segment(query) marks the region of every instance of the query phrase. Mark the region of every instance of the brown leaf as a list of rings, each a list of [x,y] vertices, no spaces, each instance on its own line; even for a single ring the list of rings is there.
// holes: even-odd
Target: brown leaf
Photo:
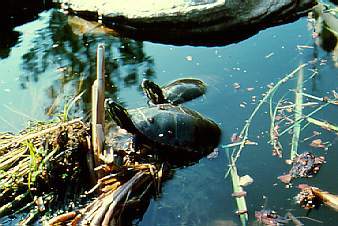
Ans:
[[[314,140],[310,143],[311,148],[312,147],[319,148],[325,148],[326,147],[323,143],[321,139],[316,139]]]
[[[278,179],[282,182],[286,184],[289,184],[292,179],[292,176],[289,174],[284,174],[286,175],[279,176]]]

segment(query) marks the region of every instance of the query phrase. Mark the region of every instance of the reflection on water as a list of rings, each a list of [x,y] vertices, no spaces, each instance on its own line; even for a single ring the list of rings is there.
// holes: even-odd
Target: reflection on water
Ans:
[[[96,77],[96,48],[99,43],[104,43],[106,48],[106,92],[108,97],[117,98],[117,93],[121,86],[138,86],[140,82],[140,76],[145,77],[151,77],[153,74],[153,59],[145,54],[143,50],[143,42],[135,41],[128,39],[120,39],[115,37],[92,33],[75,34],[69,24],[66,15],[55,10],[51,10],[48,14],[44,14],[43,17],[48,18],[40,28],[34,30],[34,36],[31,41],[29,47],[22,55],[20,61],[20,74],[18,79],[21,89],[27,89],[34,83],[38,84],[43,76],[45,80],[46,74],[51,74],[55,79],[52,83],[45,91],[48,97],[49,103],[45,108],[45,112],[49,115],[61,110],[54,107],[57,106],[62,106],[69,95],[76,95],[83,91],[86,91],[82,99],[83,103],[74,108],[74,112],[80,109],[86,113],[89,107],[91,86]],[[11,37],[2,36],[1,40],[8,43],[6,45],[13,45]],[[8,57],[9,48],[1,48],[3,58]],[[18,32],[14,32],[18,37]],[[28,33],[31,31],[24,31]]]
[[[128,107],[146,106],[145,97],[141,94],[139,84],[143,77],[149,77],[159,84],[165,84],[177,78],[191,76],[204,80],[208,85],[208,90],[205,96],[185,104],[211,118],[219,124],[223,131],[222,144],[228,143],[231,134],[240,130],[257,102],[252,100],[255,95],[257,101],[269,83],[275,82],[298,66],[300,61],[305,62],[312,61],[312,69],[318,72],[304,87],[308,93],[319,97],[330,95],[332,90],[337,90],[337,71],[332,60],[332,54],[315,45],[311,31],[306,30],[307,22],[305,18],[294,23],[265,30],[257,35],[239,43],[221,47],[200,47],[163,45],[104,35],[93,29],[80,33],[69,25],[67,17],[58,11],[52,10],[41,14],[39,19],[16,28],[13,35],[0,37],[0,54],[0,131],[17,131],[24,127],[30,119],[46,119],[51,114],[58,112],[67,99],[85,90],[82,102],[76,106],[75,111],[88,113],[91,86],[96,74],[96,46],[103,41],[106,48],[106,96],[118,99]],[[155,200],[151,200],[148,208],[137,224],[141,226],[180,225],[214,226],[219,225],[236,225],[238,219],[233,213],[235,208],[230,181],[224,179],[225,166],[227,161],[224,153],[220,147],[219,156],[214,159],[203,159],[197,164],[181,169],[177,169],[172,179],[164,182],[162,196]],[[265,201],[264,197],[268,197],[267,207],[275,209],[284,214],[286,209],[293,209],[296,216],[303,216],[307,214],[291,200],[296,193],[294,188],[288,189],[278,183],[276,177],[289,168],[281,160],[271,157],[271,146],[267,144],[268,136],[269,119],[266,108],[253,122],[250,139],[258,142],[259,146],[251,146],[242,155],[238,165],[239,173],[243,175],[248,174],[256,181],[246,189],[248,193],[247,200],[250,209],[249,218],[253,218],[253,210],[260,210]],[[306,182],[337,194],[338,180],[334,180],[337,170],[335,162],[338,158],[336,135],[318,128],[309,126],[301,134],[303,139],[312,135],[313,131],[320,130],[323,141],[331,141],[332,145],[327,152],[309,147],[305,141],[300,144],[301,151],[309,150],[326,155],[327,162],[316,177]],[[334,212],[326,208],[310,212],[310,217],[323,221],[332,226],[338,219]],[[323,119],[337,124],[336,108],[330,107],[315,116],[319,119]],[[287,146],[290,140],[287,136],[281,140]],[[284,90],[294,89],[294,84],[290,83]],[[307,70],[304,75],[309,77],[313,71]],[[305,221],[306,225],[318,225],[313,222]],[[233,87],[234,82],[240,85],[239,90]],[[311,48],[296,48],[299,44]]]

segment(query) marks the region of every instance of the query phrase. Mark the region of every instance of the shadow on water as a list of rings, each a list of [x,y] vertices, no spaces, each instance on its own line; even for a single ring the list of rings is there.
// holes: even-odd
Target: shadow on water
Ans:
[[[3,59],[9,56],[11,47],[15,46],[19,42],[19,38],[20,34],[19,32],[13,30],[15,27],[34,20],[38,18],[38,13],[42,12],[43,10],[50,9],[52,5],[51,1],[45,0],[46,1],[41,0],[31,1],[31,0],[20,2],[20,4],[15,1],[9,1],[5,0],[7,1],[2,2],[2,8],[7,9],[2,11],[0,17],[0,31],[1,35],[0,40],[0,59]]]

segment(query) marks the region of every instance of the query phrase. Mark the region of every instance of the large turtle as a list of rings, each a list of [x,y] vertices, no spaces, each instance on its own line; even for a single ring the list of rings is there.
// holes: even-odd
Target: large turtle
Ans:
[[[176,106],[169,104],[161,104],[148,107],[127,110],[119,104],[109,99],[106,103],[106,109],[108,113],[117,124],[119,126],[135,136],[137,142],[138,141],[159,147],[159,149],[165,150],[170,149],[174,151],[182,151],[204,153],[202,154],[209,153],[219,144],[221,132],[217,124],[211,120],[206,118],[194,111],[182,106]]]
[[[152,81],[145,79],[143,80],[141,85],[144,92],[149,99],[153,104],[157,104],[170,103],[174,105],[177,105],[182,103],[196,98],[202,95],[206,92],[206,84],[202,81],[198,79],[190,78],[182,78],[184,79],[179,79],[172,82],[166,85],[161,87]]]

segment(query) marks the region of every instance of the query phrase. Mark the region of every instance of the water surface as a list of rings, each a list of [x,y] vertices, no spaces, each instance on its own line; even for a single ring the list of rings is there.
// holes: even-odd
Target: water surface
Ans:
[[[208,84],[208,91],[203,97],[184,104],[219,123],[223,133],[217,158],[213,159],[204,158],[197,164],[177,170],[172,178],[163,184],[161,197],[152,200],[142,219],[136,220],[135,224],[142,226],[186,225],[201,226],[239,225],[239,221],[234,213],[236,208],[232,193],[231,181],[224,177],[228,162],[221,145],[229,143],[231,135],[239,132],[263,93],[268,89],[267,85],[276,82],[296,68],[301,63],[318,58],[317,62],[303,71],[306,79],[313,74],[310,69],[317,70],[318,74],[304,85],[306,92],[316,96],[332,96],[331,90],[337,90],[337,71],[332,60],[332,53],[327,52],[316,46],[309,30],[306,17],[292,23],[267,29],[248,39],[235,44],[219,47],[205,47],[175,46],[137,41],[100,34],[77,35],[67,23],[67,17],[55,10],[51,10],[40,14],[38,19],[15,28],[19,35],[17,43],[12,47],[0,51],[8,51],[8,56],[3,56],[0,61],[0,130],[17,132],[26,127],[30,120],[45,120],[57,114],[71,97],[85,91],[82,101],[73,109],[76,114],[86,117],[89,113],[90,99],[90,87],[95,78],[95,51],[98,43],[104,43],[106,47],[107,96],[117,99],[127,107],[132,108],[146,105],[146,100],[139,87],[143,78],[150,78],[160,84],[165,84],[177,78],[188,77],[200,78]],[[281,159],[271,156],[271,146],[267,143],[270,124],[267,105],[255,118],[251,126],[249,138],[259,144],[245,149],[238,163],[239,175],[249,174],[256,181],[245,189],[248,193],[247,200],[250,222],[254,221],[253,210],[259,210],[264,206],[276,210],[283,216],[289,209],[297,216],[304,216],[308,213],[292,201],[298,191],[295,187],[287,189],[276,178],[290,168],[283,162],[289,155],[291,136],[287,135],[281,138],[285,151],[285,158]],[[332,144],[327,151],[311,148],[308,141],[300,143],[300,152],[311,151],[318,155],[325,155],[327,162],[315,178],[298,180],[294,184],[306,182],[338,195],[337,166],[335,162],[338,158],[336,135],[314,126],[309,126],[301,133],[301,140],[311,135],[314,130],[322,132],[319,138]],[[325,222],[323,225],[333,225],[338,219],[337,213],[326,207],[309,212],[309,217]],[[337,111],[336,107],[329,107],[316,114],[315,118],[338,124]],[[294,89],[296,81],[292,80],[284,86],[280,92],[276,94],[275,102],[290,89]],[[314,222],[303,220],[306,225],[319,225]],[[240,83],[240,89],[234,89],[233,83]],[[298,50],[297,45],[311,46]],[[252,102],[252,96],[257,96],[256,101]],[[246,88],[254,88],[251,92]],[[288,94],[291,101],[293,96]]]

